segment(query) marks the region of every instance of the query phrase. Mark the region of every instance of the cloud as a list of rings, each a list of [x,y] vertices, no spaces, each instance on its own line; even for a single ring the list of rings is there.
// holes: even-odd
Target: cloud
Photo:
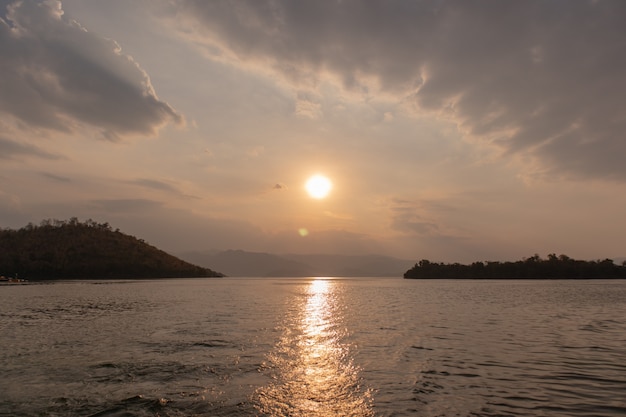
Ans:
[[[4,138],[0,136],[0,159],[12,159],[19,156],[29,156],[52,160],[61,158],[60,156],[49,153],[33,145],[20,143]]]
[[[411,201],[397,198],[389,200],[390,222],[391,228],[403,234],[422,237],[437,238],[462,238],[462,233],[446,225],[445,221],[441,219],[441,214],[447,212],[455,210],[441,202],[425,200],[419,201]]]
[[[427,220],[420,215],[416,211],[406,207],[401,207],[394,210],[395,212],[392,218],[391,228],[405,234],[409,234],[421,236],[432,236],[439,235],[439,227],[435,222]]]
[[[180,197],[184,198],[188,198],[199,199],[199,197],[192,196],[184,193],[181,189],[165,181],[147,178],[141,178],[135,180],[127,181],[127,183],[154,190],[160,191]]]
[[[145,178],[130,181],[130,183],[144,187],[175,194],[181,194],[180,190],[170,184],[163,181]]]
[[[28,126],[69,132],[85,124],[99,129],[105,138],[114,140],[128,134],[154,135],[160,127],[169,122],[181,124],[184,119],[169,104],[158,99],[147,74],[131,57],[122,53],[119,45],[113,41],[99,37],[65,16],[60,1],[46,0],[5,3],[0,3],[0,52],[0,112],[10,115]]]
[[[343,213],[339,213],[327,210],[323,212],[325,216],[329,217],[330,218],[341,220],[352,220],[354,219],[352,215]]]
[[[214,2],[179,0],[176,4],[180,24],[217,59],[273,74],[299,91],[315,88],[328,79],[340,84],[344,90],[367,96],[384,95],[402,103],[412,104],[417,111],[454,121],[464,136],[475,142],[499,148],[505,157],[532,162],[540,174],[560,177],[626,180],[626,166],[618,155],[626,154],[626,100],[626,57],[624,53],[626,1],[557,1],[531,0],[515,2],[442,0],[416,1],[393,0],[385,2],[360,0],[295,2],[290,0]],[[298,99],[298,114],[319,117],[323,114],[314,107],[315,102]]]
[[[321,118],[323,114],[322,111],[322,107],[320,103],[316,102],[316,98],[304,92],[298,92],[296,96],[295,114],[300,117],[302,117],[314,120]]]
[[[287,186],[285,185],[280,183],[276,183],[272,188],[274,190],[282,191],[287,190]]]
[[[12,226],[17,225],[24,226],[29,220],[29,216],[25,212],[23,204],[21,200],[18,196],[8,193],[0,189],[0,228],[12,228]]]
[[[92,200],[90,203],[91,208],[95,210],[100,210],[105,212],[124,213],[142,213],[156,210],[162,206],[162,203],[154,200],[145,199],[141,199],[108,199]]]
[[[246,151],[246,155],[251,158],[256,158],[262,155],[265,151],[265,147],[261,145],[257,145],[259,146],[255,146],[249,147]]]
[[[9,194],[0,189],[0,209],[5,210],[17,211],[21,206],[20,200],[17,196]]]
[[[39,174],[43,177],[58,183],[71,183],[72,179],[68,177],[62,176],[47,172],[42,172]]]

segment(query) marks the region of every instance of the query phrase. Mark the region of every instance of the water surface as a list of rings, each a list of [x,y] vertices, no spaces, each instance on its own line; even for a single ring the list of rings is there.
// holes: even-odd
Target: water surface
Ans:
[[[626,283],[622,281],[482,281],[375,279],[223,279],[169,280],[125,282],[60,282],[52,284],[0,286],[0,416],[525,416],[624,416],[626,410]]]

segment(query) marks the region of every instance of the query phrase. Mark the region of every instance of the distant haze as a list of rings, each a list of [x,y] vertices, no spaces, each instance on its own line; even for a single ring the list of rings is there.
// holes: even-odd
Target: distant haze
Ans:
[[[400,277],[416,262],[389,257],[373,255],[351,256],[316,254],[306,255],[257,253],[238,250],[230,250],[219,252],[189,252],[177,254],[183,259],[201,266],[211,265],[211,268],[233,277],[308,277],[313,276],[354,277]]]

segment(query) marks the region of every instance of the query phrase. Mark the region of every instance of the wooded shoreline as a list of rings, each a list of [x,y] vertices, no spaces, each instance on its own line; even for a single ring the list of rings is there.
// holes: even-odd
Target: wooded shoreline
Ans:
[[[543,279],[621,279],[626,278],[626,261],[618,266],[610,259],[592,261],[576,260],[564,255],[549,254],[547,259],[543,259],[537,255],[515,262],[476,262],[467,265],[456,263],[448,264],[431,262],[423,259],[405,273],[403,278],[412,279]]]
[[[75,217],[67,221],[55,220],[44,220],[38,225],[30,224],[18,230],[0,229],[0,275],[30,280],[87,279],[124,279],[222,277],[221,273],[186,262],[147,243],[143,240],[112,229],[108,223],[98,223],[90,219],[82,223]]]

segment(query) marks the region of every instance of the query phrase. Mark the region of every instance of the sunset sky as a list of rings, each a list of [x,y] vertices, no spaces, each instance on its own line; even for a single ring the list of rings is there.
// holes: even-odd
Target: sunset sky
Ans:
[[[238,249],[279,253],[385,254],[403,258],[439,261],[510,260],[552,252],[586,260],[626,255],[626,1],[559,0],[489,1],[276,0],[260,1],[127,0],[0,1],[0,228],[17,228],[49,218],[103,221],[169,252],[211,249]],[[333,184],[326,198],[311,198],[304,185],[313,174],[324,174]]]

